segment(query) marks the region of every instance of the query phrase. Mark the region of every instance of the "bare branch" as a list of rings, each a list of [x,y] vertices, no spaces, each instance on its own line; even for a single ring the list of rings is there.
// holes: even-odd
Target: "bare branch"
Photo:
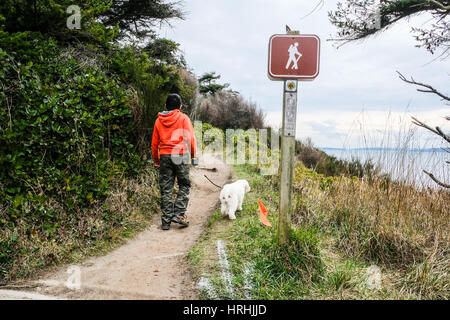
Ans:
[[[430,85],[425,84],[418,82],[416,82],[411,76],[411,80],[406,79],[399,71],[396,72],[399,74],[399,78],[403,81],[409,84],[417,85],[423,87],[427,89],[428,90],[422,89],[417,89],[417,91],[422,92],[428,93],[432,93],[437,95],[443,99],[443,100],[450,101],[450,97],[445,95],[442,93],[438,91]]]
[[[440,136],[445,140],[450,143],[450,136],[449,136],[443,132],[442,131],[439,127],[433,128],[422,122],[414,117],[410,117],[414,120],[413,121],[414,124],[424,128]]]
[[[324,0],[319,0],[317,4],[316,5],[313,10],[304,16],[299,19],[302,20],[314,13],[316,10],[320,10],[323,6],[324,4]]]
[[[434,175],[424,170],[422,171],[429,176],[432,180],[442,187],[450,189],[450,185],[442,182],[437,179]]]

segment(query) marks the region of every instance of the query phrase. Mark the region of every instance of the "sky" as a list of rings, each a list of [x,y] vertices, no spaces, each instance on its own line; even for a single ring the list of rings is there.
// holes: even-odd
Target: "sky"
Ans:
[[[335,36],[336,30],[328,20],[328,12],[336,8],[337,0],[326,0],[323,8],[304,18],[318,3],[314,0],[208,0],[186,0],[181,3],[187,19],[174,21],[171,27],[165,26],[159,30],[159,35],[178,42],[189,66],[197,76],[213,71],[221,75],[220,83],[230,83],[232,89],[238,91],[246,98],[256,103],[266,114],[266,123],[277,128],[281,127],[283,82],[269,80],[267,75],[268,43],[271,35],[285,32],[285,25],[306,34],[317,34],[321,39],[321,63],[319,76],[312,82],[299,82],[297,125],[296,137],[300,139],[310,138],[315,146],[341,148],[386,146],[387,137],[397,137],[403,132],[407,132],[411,122],[409,116],[414,116],[434,126],[438,125],[450,132],[449,122],[442,117],[450,115],[450,106],[446,105],[435,95],[417,92],[415,87],[399,80],[396,70],[421,82],[430,84],[448,95],[450,80],[450,59],[442,61],[422,48],[415,48],[416,43],[410,32],[412,26],[430,26],[430,16],[424,15],[396,24],[384,32],[363,41],[346,44],[338,49],[335,42],[327,40]],[[429,146],[439,146],[440,140],[424,133],[422,144]]]

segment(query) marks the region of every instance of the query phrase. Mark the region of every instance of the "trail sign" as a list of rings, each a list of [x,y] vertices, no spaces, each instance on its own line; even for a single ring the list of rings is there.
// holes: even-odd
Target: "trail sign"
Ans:
[[[317,77],[319,73],[320,59],[320,39],[317,35],[297,34],[275,34],[270,37],[269,44],[268,75],[271,80],[278,80],[295,79],[301,81],[310,81]]]
[[[278,243],[281,245],[287,243],[290,233],[290,224],[292,209],[292,183],[294,168],[295,140],[296,130],[298,81],[303,81],[312,80],[317,77],[319,73],[320,57],[320,37],[313,35],[299,34],[299,31],[294,31],[288,30],[288,34],[277,34],[270,37],[269,44],[268,69],[268,75],[271,80],[284,81],[283,100],[283,112],[281,138],[280,194],[279,204],[278,227]]]

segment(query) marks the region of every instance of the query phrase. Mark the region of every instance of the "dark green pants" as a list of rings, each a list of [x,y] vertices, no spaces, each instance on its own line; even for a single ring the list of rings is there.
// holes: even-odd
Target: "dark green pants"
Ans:
[[[162,224],[169,224],[173,216],[177,216],[184,215],[189,201],[190,184],[189,173],[189,169],[190,159],[189,155],[160,155],[160,182],[161,200]],[[173,204],[173,190],[175,179],[176,177],[179,189],[175,202]]]

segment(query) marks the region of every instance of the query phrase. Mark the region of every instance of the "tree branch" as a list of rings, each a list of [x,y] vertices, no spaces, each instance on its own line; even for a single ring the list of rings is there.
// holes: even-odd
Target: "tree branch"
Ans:
[[[427,89],[428,90],[422,89],[417,89],[417,91],[427,93],[432,93],[437,95],[443,99],[443,100],[450,101],[450,97],[445,95],[442,93],[438,91],[430,85],[425,84],[417,82],[411,77],[411,80],[406,79],[399,71],[396,72],[399,74],[399,78],[403,81],[409,84],[411,84],[423,87]]]
[[[375,34],[383,32],[390,26],[401,20],[405,20],[416,15],[426,13],[431,13],[434,24],[425,30],[421,28],[413,28],[414,31],[419,33],[414,36],[420,44],[416,46],[425,48],[432,54],[439,48],[447,50],[449,41],[449,32],[448,23],[446,19],[450,13],[450,0],[341,0],[337,2],[336,9],[328,12],[330,22],[337,27],[338,31],[336,36],[329,40],[334,41],[341,40],[345,41],[338,46],[341,46],[348,42],[363,39]]]
[[[442,132],[442,130],[438,127],[435,129],[420,121],[414,117],[410,117],[414,120],[413,121],[414,124],[424,128],[431,131],[436,134],[440,136],[445,140],[450,143],[450,136]]]
[[[319,0],[317,4],[316,5],[313,10],[304,16],[299,19],[302,20],[307,17],[314,13],[319,7],[319,11],[323,6],[324,4],[324,0]]]
[[[432,180],[442,187],[450,189],[450,185],[442,182],[437,179],[434,175],[424,170],[422,171],[429,176]]]

